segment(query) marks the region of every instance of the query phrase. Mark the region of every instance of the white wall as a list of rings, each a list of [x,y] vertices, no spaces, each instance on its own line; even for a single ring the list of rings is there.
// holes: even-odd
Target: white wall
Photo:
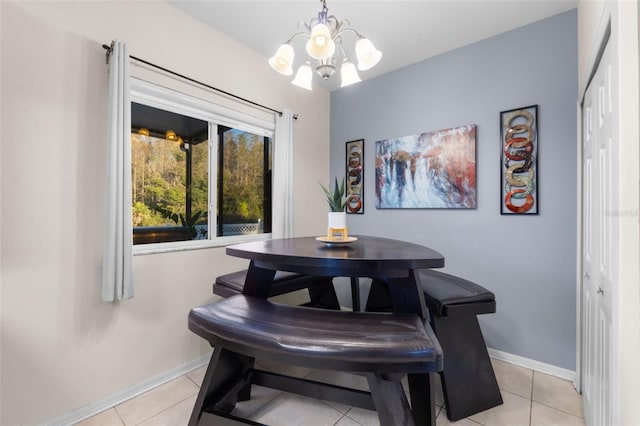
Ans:
[[[2,206],[0,258],[1,304],[1,425],[36,424],[63,416],[207,355],[209,347],[187,330],[186,317],[190,307],[212,300],[211,285],[216,275],[244,267],[245,262],[225,256],[223,248],[135,257],[136,299],[118,304],[101,303],[100,296],[105,170],[107,72],[102,44],[117,39],[128,42],[130,53],[228,91],[278,109],[290,107],[301,117],[294,125],[295,144],[294,161],[294,228],[297,235],[317,234],[326,220],[324,201],[316,181],[328,179],[329,93],[318,89],[311,93],[292,87],[286,79],[271,71],[265,58],[167,4],[160,2],[1,2],[1,114],[0,202]]]

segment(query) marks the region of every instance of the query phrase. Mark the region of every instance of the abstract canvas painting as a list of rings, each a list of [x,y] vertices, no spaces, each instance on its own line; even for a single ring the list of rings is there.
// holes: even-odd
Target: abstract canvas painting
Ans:
[[[375,148],[375,172],[376,208],[456,208],[467,209],[476,208],[476,125],[467,125],[459,127],[441,130],[403,137],[377,141]]]

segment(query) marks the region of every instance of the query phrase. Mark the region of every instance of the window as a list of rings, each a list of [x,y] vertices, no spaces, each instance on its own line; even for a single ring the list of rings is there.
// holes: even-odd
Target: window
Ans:
[[[212,245],[212,241],[232,241],[271,232],[271,210],[273,124],[256,122],[251,117],[199,99],[141,82],[132,86],[131,125],[132,216],[134,245],[162,244],[162,249]]]
[[[225,236],[249,233],[271,233],[271,138],[257,135],[224,126],[218,126],[218,159],[217,236]]]

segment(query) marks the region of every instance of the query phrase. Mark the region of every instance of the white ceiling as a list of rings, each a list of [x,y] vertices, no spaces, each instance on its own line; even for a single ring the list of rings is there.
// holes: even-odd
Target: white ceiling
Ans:
[[[384,55],[378,65],[370,70],[359,72],[361,79],[371,78],[442,53],[548,17],[575,8],[578,0],[414,0],[410,1],[392,0],[327,0],[328,11],[340,20],[349,19],[352,27],[372,41]],[[173,5],[259,52],[267,58],[273,55],[279,46],[299,30],[298,23],[307,22],[321,10],[321,0],[296,0],[280,1],[258,0],[167,0]],[[339,77],[338,73],[326,82],[314,74],[314,86],[320,85],[331,91],[339,87]],[[296,57],[294,69],[301,63],[302,44],[296,43]],[[344,35],[344,47],[351,46],[351,35]],[[521,59],[516,51],[512,60]]]

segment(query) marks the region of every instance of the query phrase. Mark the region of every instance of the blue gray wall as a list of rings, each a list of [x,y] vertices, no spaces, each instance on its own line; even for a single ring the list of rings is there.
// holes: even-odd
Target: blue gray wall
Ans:
[[[539,22],[499,35],[332,93],[331,100],[331,177],[345,174],[345,141],[365,138],[365,214],[348,216],[349,234],[365,234],[404,239],[439,250],[446,258],[446,271],[480,283],[496,293],[498,313],[480,317],[488,347],[575,371],[576,175],[576,103],[578,91],[577,44],[577,12],[573,10]],[[375,141],[459,126],[477,124],[477,208],[473,210],[379,210],[375,208],[374,149]],[[539,216],[500,216],[500,144],[499,112],[533,104],[539,105],[539,155],[538,160]]]

